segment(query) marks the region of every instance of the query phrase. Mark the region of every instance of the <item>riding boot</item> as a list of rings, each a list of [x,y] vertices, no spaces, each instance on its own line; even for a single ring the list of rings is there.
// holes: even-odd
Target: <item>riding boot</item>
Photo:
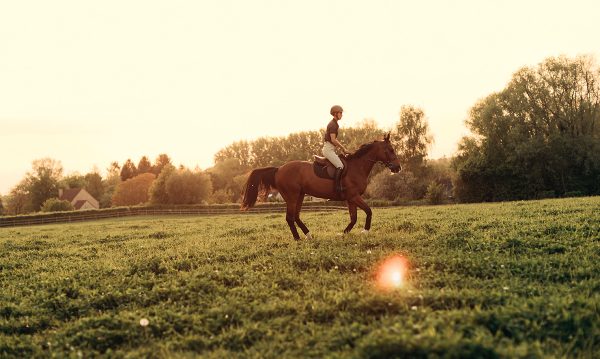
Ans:
[[[335,173],[334,179],[335,181],[335,189],[341,198],[344,198],[344,192],[343,194],[344,189],[341,183],[341,178],[343,169],[341,168],[336,168]]]

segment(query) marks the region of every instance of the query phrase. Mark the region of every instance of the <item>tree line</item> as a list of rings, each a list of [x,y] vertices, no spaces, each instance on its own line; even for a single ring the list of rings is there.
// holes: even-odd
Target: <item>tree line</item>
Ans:
[[[504,89],[477,102],[471,109],[467,123],[473,135],[463,138],[453,162],[453,167],[456,171],[455,192],[459,200],[465,202],[493,201],[600,194],[600,70],[593,57],[581,56],[571,59],[563,56],[549,58],[534,68],[525,67],[517,71]]]
[[[107,168],[105,177],[101,176],[97,169],[84,175],[73,173],[65,176],[60,162],[49,158],[37,160],[32,163],[32,169],[18,185],[14,187],[4,199],[3,213],[12,215],[42,211],[72,210],[71,204],[58,199],[59,189],[84,188],[97,200],[102,208],[148,203],[159,204],[235,203],[240,201],[244,184],[251,169],[264,166],[279,166],[290,160],[311,160],[314,154],[321,155],[324,130],[301,132],[279,137],[264,137],[251,141],[240,141],[232,143],[216,153],[214,166],[205,170],[196,169],[192,170],[183,166],[175,167],[167,154],[161,154],[152,162],[144,155],[137,164],[129,158],[121,164],[115,161]],[[425,167],[426,147],[430,141],[425,117],[422,110],[409,106],[402,109],[401,119],[395,132],[394,141],[400,146],[411,148],[405,156],[407,161],[414,164],[405,171],[420,169],[416,176],[424,171],[420,167]],[[365,120],[357,126],[344,129],[340,135],[347,147],[357,149],[362,144],[382,138],[384,131],[372,120]],[[397,199],[395,195],[391,196],[375,184],[373,194],[382,198]],[[422,130],[411,133],[415,124],[420,125]],[[374,182],[386,182],[389,178],[382,176]],[[378,166],[373,173],[384,171],[384,166]],[[411,120],[410,132],[404,123]],[[419,145],[419,149],[412,149],[415,143]],[[410,184],[414,185],[415,175]],[[419,136],[423,141],[414,139]]]
[[[454,157],[434,160],[428,158],[428,151],[433,141],[424,109],[409,105],[402,106],[398,121],[391,129],[381,129],[374,120],[366,120],[356,126],[340,129],[340,140],[351,150],[381,137],[389,130],[404,169],[398,174],[392,175],[381,165],[376,166],[370,176],[366,197],[399,203],[424,200],[430,203],[440,203],[445,201],[474,202],[600,194],[600,69],[592,56],[549,57],[536,67],[525,67],[515,72],[505,88],[476,102],[469,113],[466,123],[472,134],[461,139],[458,150]],[[280,166],[289,160],[311,160],[314,154],[321,154],[324,130],[293,133],[286,136],[261,138],[234,142],[220,150],[214,155],[214,166],[205,170],[175,167],[167,154],[161,154],[152,162],[144,155],[136,164],[129,158],[120,165],[116,160],[108,168],[103,178],[97,169],[84,175],[74,174],[63,176],[61,162],[51,159],[35,160],[31,170],[4,198],[0,197],[0,214],[18,214],[46,210],[69,209],[68,205],[56,200],[59,188],[84,188],[105,207],[145,203],[162,204],[234,203],[240,200],[243,185],[250,170],[257,167]]]

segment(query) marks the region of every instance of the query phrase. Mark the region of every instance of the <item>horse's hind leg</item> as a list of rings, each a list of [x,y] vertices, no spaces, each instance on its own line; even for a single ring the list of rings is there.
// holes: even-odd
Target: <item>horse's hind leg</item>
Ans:
[[[297,202],[296,207],[295,222],[306,236],[308,239],[312,239],[312,237],[309,232],[309,230],[300,218],[300,213],[302,206],[304,198],[304,193],[300,193]]]

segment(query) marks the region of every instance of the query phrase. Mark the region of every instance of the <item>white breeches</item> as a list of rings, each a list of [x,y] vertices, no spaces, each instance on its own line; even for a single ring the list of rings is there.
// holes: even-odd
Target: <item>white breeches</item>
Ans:
[[[343,168],[343,164],[341,160],[339,158],[335,151],[335,146],[331,143],[327,141],[325,141],[322,150],[323,155],[337,168]]]

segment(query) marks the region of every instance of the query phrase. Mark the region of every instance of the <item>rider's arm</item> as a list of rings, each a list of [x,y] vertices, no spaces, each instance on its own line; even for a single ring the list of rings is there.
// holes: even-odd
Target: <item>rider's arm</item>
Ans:
[[[344,146],[337,140],[337,135],[334,133],[330,133],[331,143],[340,148],[344,153],[348,153],[348,152]]]

